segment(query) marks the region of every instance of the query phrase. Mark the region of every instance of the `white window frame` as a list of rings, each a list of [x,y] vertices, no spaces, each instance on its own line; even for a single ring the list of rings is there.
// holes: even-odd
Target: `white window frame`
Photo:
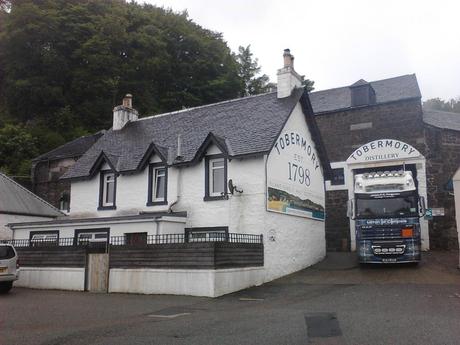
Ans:
[[[166,199],[166,188],[167,178],[166,167],[164,166],[158,166],[153,169],[152,178],[153,178],[152,185],[152,193],[151,200],[154,202],[164,202]],[[163,197],[159,198],[156,197],[158,188],[158,179],[159,177],[163,177],[164,185],[164,193]],[[163,170],[163,175],[159,175],[160,170]]]
[[[218,196],[222,196],[224,192],[225,195],[225,158],[212,158],[214,159],[209,159],[208,173],[209,181],[209,196],[213,197]],[[222,170],[223,177],[224,181],[223,190],[221,191],[215,192],[213,189],[214,186],[213,175],[214,170]],[[218,162],[216,161],[221,161],[223,166],[219,167],[213,167],[213,163]]]
[[[102,205],[103,207],[107,207],[114,206],[115,204],[115,199],[116,187],[115,183],[116,180],[115,173],[111,172],[105,172],[103,176],[103,186]],[[112,202],[108,202],[107,200],[108,194],[108,186],[109,182],[113,184],[113,191]],[[108,182],[108,176],[112,176],[112,180]]]

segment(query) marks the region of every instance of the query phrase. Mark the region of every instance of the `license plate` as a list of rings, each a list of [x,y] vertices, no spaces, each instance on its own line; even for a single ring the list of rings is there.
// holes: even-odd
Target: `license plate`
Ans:
[[[0,273],[3,273],[7,271],[7,268],[5,267],[0,267]]]
[[[382,262],[387,263],[393,263],[397,262],[396,258],[384,258],[383,257]]]

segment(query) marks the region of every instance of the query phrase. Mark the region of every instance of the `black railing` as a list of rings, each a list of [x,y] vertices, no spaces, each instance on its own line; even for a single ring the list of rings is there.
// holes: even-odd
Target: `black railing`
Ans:
[[[192,232],[187,234],[173,234],[149,235],[140,240],[131,240],[126,236],[112,236],[110,239],[110,244],[115,246],[122,245],[160,244],[196,243],[217,242],[244,243],[255,243],[253,244],[263,243],[263,235],[215,232]]]
[[[263,244],[263,235],[216,232],[191,232],[187,234],[175,234],[147,235],[142,238],[132,239],[127,235],[110,237],[110,244],[114,246],[131,245],[162,244],[196,243],[217,242],[242,243]],[[65,246],[94,246],[98,245],[105,246],[106,241],[92,241],[88,239],[77,239],[73,238],[46,239],[34,240],[25,239],[1,240],[0,243],[8,243],[18,247],[42,247]]]
[[[32,240],[28,239],[22,239],[4,240],[0,241],[0,243],[4,243],[11,244],[15,247],[42,247],[65,246],[71,246],[80,245],[85,246],[91,243],[88,239],[78,239],[76,242],[76,239],[72,237],[70,238],[48,239],[36,239]]]

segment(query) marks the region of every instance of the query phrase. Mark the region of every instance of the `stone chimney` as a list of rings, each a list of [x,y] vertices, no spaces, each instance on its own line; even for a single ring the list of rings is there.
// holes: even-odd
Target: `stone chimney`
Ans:
[[[284,67],[278,70],[277,77],[277,92],[278,98],[284,98],[290,96],[294,88],[301,87],[302,78],[299,74],[295,72],[294,67],[294,56],[291,54],[289,49],[285,49],[283,55],[284,63]]]
[[[138,118],[138,111],[132,108],[132,94],[125,94],[127,95],[123,98],[122,105],[116,106],[113,110],[113,130],[121,130],[128,122],[132,121],[136,121]]]

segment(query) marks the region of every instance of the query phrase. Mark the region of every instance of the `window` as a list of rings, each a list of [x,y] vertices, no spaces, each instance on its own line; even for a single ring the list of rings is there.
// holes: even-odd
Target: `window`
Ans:
[[[60,198],[59,201],[59,209],[63,211],[69,212],[70,210],[70,197],[68,192],[63,192],[65,193],[62,193]]]
[[[217,227],[204,227],[186,228],[185,230],[186,242],[213,242],[226,241],[228,238],[228,227],[224,226],[219,226]]]
[[[332,172],[331,185],[343,185],[345,184],[344,175],[344,168],[334,168],[336,169],[332,169]]]
[[[100,190],[100,196],[99,209],[115,209],[116,189],[116,176],[114,172],[108,171],[101,171]]]
[[[159,164],[155,163],[150,165],[149,172],[149,176],[148,199],[147,206],[158,205],[167,205],[167,187],[168,171],[167,167],[163,165],[163,163]]]
[[[205,200],[223,199],[227,198],[227,162],[225,158],[221,156],[210,156],[206,158],[205,167],[206,165],[205,178]]]
[[[8,246],[0,246],[0,260],[5,260],[13,258],[16,256],[14,251],[12,247],[7,245]],[[7,266],[9,265],[7,264],[6,264]]]
[[[76,243],[79,245],[97,242],[102,243],[107,243],[108,241],[108,236],[109,230],[107,229],[99,229],[101,230],[95,229],[89,229],[87,230],[75,230],[75,235]]]
[[[51,231],[31,231],[29,235],[30,243],[31,246],[47,245],[54,244],[58,244],[59,240],[59,230],[55,230]]]

